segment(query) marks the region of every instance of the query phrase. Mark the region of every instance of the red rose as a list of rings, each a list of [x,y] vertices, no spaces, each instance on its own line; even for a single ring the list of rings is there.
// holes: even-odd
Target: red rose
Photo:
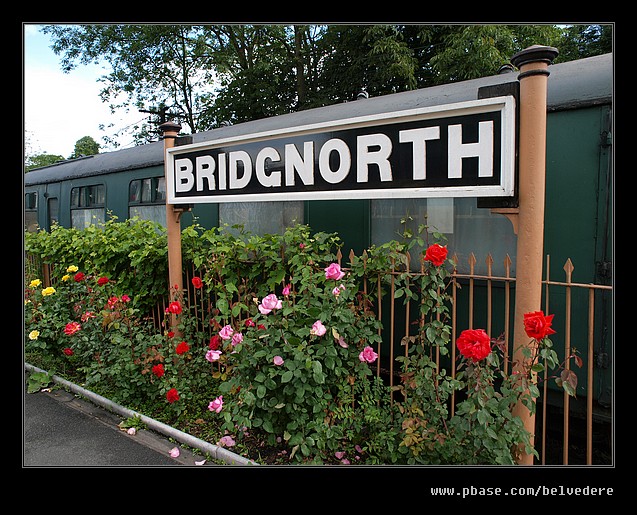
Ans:
[[[152,367],[152,372],[156,377],[161,378],[164,374],[165,373],[163,364],[159,364]]]
[[[169,305],[167,309],[167,312],[175,314],[181,314],[182,310],[182,308],[179,302],[178,301],[174,301],[169,304]]]
[[[68,356],[72,356],[74,353],[72,349],[70,348],[65,348],[63,351],[64,354]]]
[[[80,282],[85,279],[85,275],[83,272],[79,272],[75,274],[74,279],[75,282]]]
[[[185,354],[190,348],[187,342],[183,341],[177,345],[176,349],[176,353],[179,355]]]
[[[172,404],[172,403],[180,399],[178,391],[174,388],[171,389],[166,392],[166,398],[168,402]]]
[[[220,346],[221,342],[221,337],[217,334],[210,338],[209,347],[210,350],[218,350]]]
[[[98,279],[97,284],[100,286],[102,286],[108,283],[109,281],[108,277],[103,276]]]
[[[533,338],[539,341],[551,334],[557,332],[551,328],[552,320],[554,316],[553,314],[544,316],[543,310],[524,314],[524,325],[526,334],[531,338]]]
[[[425,260],[432,262],[433,265],[437,266],[441,266],[444,262],[447,257],[448,251],[446,245],[444,246],[438,244],[434,244],[427,248],[425,255]]]
[[[198,277],[193,277],[191,283],[192,281],[193,286],[197,289],[201,288],[203,285],[203,284],[202,280]]]
[[[490,339],[487,333],[481,329],[470,329],[462,331],[456,342],[459,350],[464,357],[475,362],[479,361],[487,357],[491,351]]]
[[[64,331],[66,335],[70,336],[74,334],[80,330],[81,329],[81,325],[77,322],[69,322],[65,327]]]

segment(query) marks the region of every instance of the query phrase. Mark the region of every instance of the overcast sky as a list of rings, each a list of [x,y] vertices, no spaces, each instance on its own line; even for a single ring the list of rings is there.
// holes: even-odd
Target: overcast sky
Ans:
[[[41,25],[23,24],[24,39],[23,52],[24,71],[23,94],[23,109],[26,151],[30,154],[46,153],[67,158],[73,153],[76,141],[85,136],[90,136],[103,146],[102,137],[107,134],[99,129],[100,123],[106,126],[112,123],[118,128],[124,127],[141,120],[148,116],[133,109],[130,113],[111,114],[107,104],[103,104],[99,97],[100,84],[95,79],[107,72],[98,65],[86,66],[82,65],[69,73],[62,73],[60,66],[60,58],[51,50],[48,36],[40,32]],[[132,146],[132,137],[128,136],[119,140],[120,148]],[[113,149],[101,147],[101,152]]]

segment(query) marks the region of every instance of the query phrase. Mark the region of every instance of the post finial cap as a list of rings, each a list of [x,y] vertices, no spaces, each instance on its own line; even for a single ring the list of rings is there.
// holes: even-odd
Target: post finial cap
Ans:
[[[158,126],[160,127],[158,128],[164,133],[171,131],[178,132],[183,128],[179,124],[172,121],[168,121]]]
[[[544,62],[551,64],[560,52],[556,48],[548,46],[537,45],[533,45],[515,54],[511,59],[511,63],[518,68],[519,68],[525,64],[533,62]]]

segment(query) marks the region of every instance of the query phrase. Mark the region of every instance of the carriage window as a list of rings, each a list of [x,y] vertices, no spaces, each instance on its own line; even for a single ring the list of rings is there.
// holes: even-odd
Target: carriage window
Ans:
[[[227,224],[231,227],[236,224],[242,224],[245,230],[257,235],[272,234],[283,234],[286,228],[303,222],[304,204],[298,201],[268,201],[264,202],[253,202],[219,203],[219,224]]]
[[[146,219],[156,221],[165,227],[166,219],[166,210],[165,206],[166,196],[165,177],[154,177],[152,178],[138,179],[130,182],[129,189],[129,218],[137,216],[141,219]]]
[[[405,224],[400,221],[405,220],[408,229],[417,235],[419,224],[428,225],[428,235],[422,234],[425,245],[434,243],[432,232],[439,232],[445,236],[450,258],[455,254],[458,258],[458,273],[469,273],[469,258],[472,252],[477,260],[473,273],[485,275],[487,271],[486,259],[489,254],[493,257],[491,272],[495,276],[504,275],[504,264],[507,254],[515,264],[517,239],[510,221],[501,215],[492,213],[489,209],[477,208],[476,198],[430,198],[428,199],[406,199],[372,200],[372,243],[377,245],[394,239],[400,241]],[[424,248],[414,247],[411,253],[412,258]],[[419,265],[417,260],[412,259],[412,267],[415,271]],[[515,272],[514,264],[511,271]]]
[[[48,224],[48,230],[50,230],[52,225],[59,222],[59,205],[58,198],[54,197],[50,197],[47,201],[47,208],[48,218],[47,216]]]
[[[37,196],[37,192],[30,192],[25,194],[25,209],[28,210],[37,210],[37,202],[38,198]]]
[[[103,184],[72,188],[71,193],[71,219],[72,227],[81,229],[93,224],[103,224],[105,221],[105,187]]]
[[[26,230],[30,232],[34,232],[37,230],[38,226],[37,206],[38,202],[37,192],[30,192],[25,194],[25,200],[24,221]]]

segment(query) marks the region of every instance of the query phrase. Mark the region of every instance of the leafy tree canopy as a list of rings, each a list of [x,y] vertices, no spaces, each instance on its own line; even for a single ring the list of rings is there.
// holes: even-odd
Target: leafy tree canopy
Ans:
[[[63,156],[44,153],[35,155],[25,156],[25,168],[24,166],[25,173],[33,169],[42,167],[49,166],[57,162],[64,161],[65,159]]]
[[[495,74],[517,52],[535,44],[555,46],[561,52],[555,62],[567,61],[612,51],[612,25],[252,25],[94,25],[49,25],[41,29],[52,37],[54,53],[61,55],[61,68],[68,73],[79,65],[95,62],[107,63],[111,70],[100,79],[103,85],[100,97],[114,109],[122,107],[158,112],[169,119],[178,118],[185,132],[193,133],[214,128],[226,123],[238,123],[356,99],[362,88],[374,96]],[[150,126],[141,126],[136,135],[138,144],[147,141],[155,135]]]
[[[78,158],[84,156],[94,155],[99,153],[99,144],[90,136],[85,136],[76,141],[74,151],[68,159],[73,159]]]
[[[62,156],[45,153],[37,153],[27,150],[25,153],[25,165],[24,167],[25,173],[33,169],[48,166],[66,159]],[[90,136],[85,136],[76,141],[73,153],[67,159],[75,159],[84,156],[94,155],[99,153],[99,144]]]

